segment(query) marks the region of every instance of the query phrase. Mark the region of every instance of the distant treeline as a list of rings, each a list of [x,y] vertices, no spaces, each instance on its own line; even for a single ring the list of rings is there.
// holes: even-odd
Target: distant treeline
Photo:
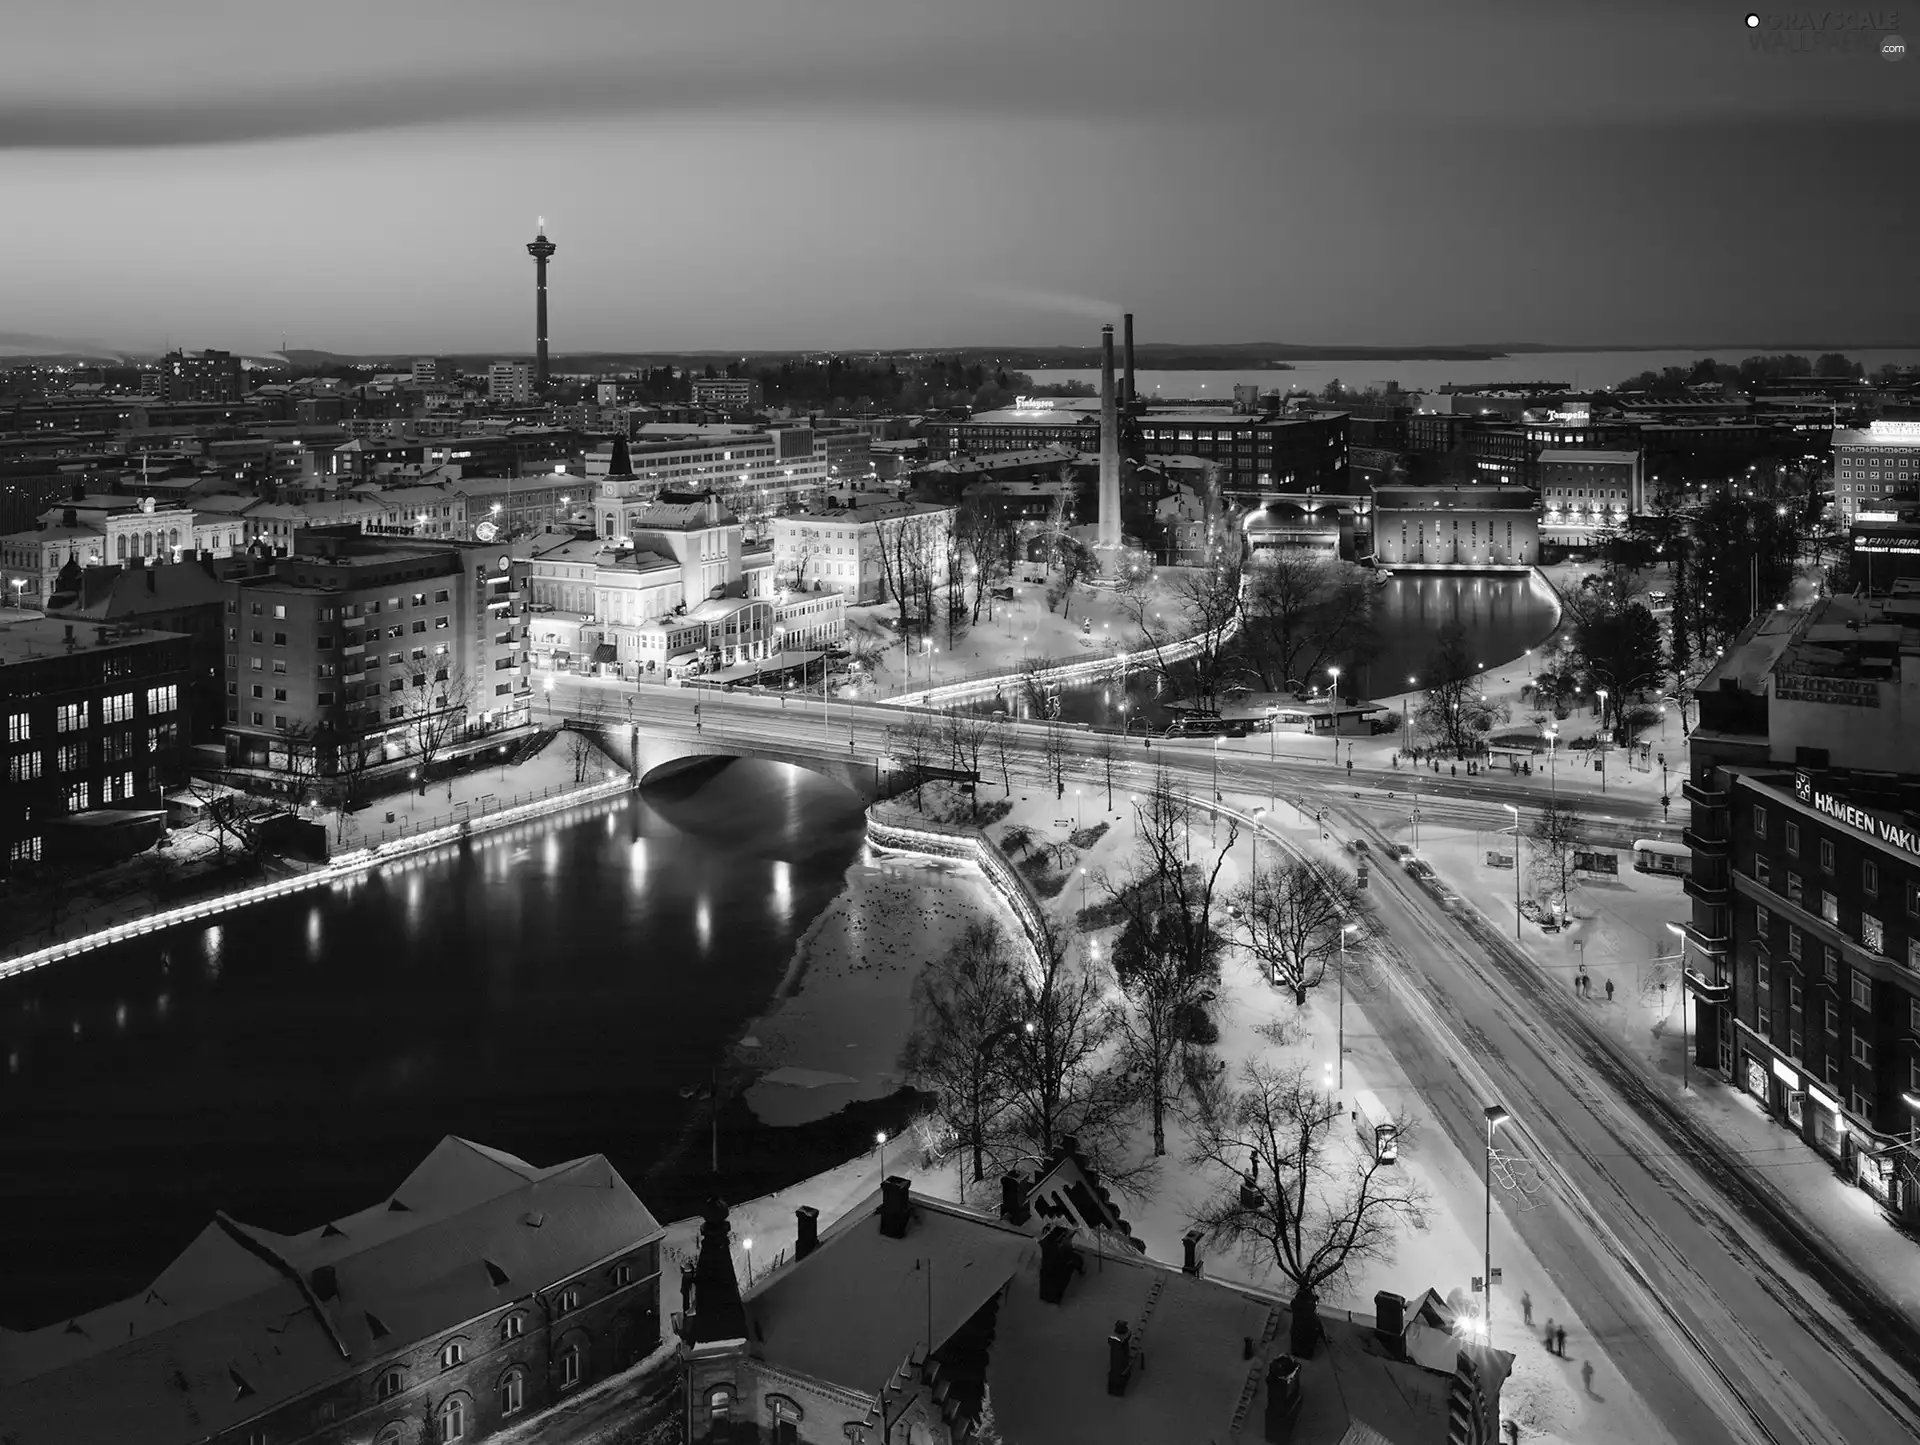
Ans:
[[[1731,364],[1704,357],[1689,367],[1666,367],[1659,371],[1644,371],[1622,381],[1615,390],[1645,393],[1663,397],[1680,397],[1694,387],[1724,386],[1743,391],[1761,383],[1804,377],[1809,379],[1872,381],[1880,385],[1893,382],[1899,370],[1891,365],[1883,366],[1870,379],[1864,366],[1841,353],[1825,353],[1812,360],[1798,354],[1758,355]]]

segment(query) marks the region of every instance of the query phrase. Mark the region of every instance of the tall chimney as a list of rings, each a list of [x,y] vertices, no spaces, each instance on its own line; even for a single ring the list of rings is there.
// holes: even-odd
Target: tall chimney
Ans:
[[[808,1205],[796,1207],[797,1237],[795,1252],[796,1260],[808,1257],[818,1247],[818,1208]]]
[[[1123,330],[1125,382],[1122,403],[1123,407],[1130,410],[1137,398],[1136,382],[1133,313],[1125,313]]]
[[[907,1232],[910,1212],[909,1180],[901,1176],[888,1176],[882,1183],[882,1193],[880,1211],[880,1232],[888,1238],[904,1238]]]
[[[1406,1351],[1406,1299],[1397,1293],[1383,1290],[1376,1293],[1375,1333],[1379,1341],[1398,1359],[1404,1359]]]
[[[1117,550],[1121,544],[1118,427],[1118,413],[1115,390],[1114,328],[1109,324],[1102,327],[1101,430],[1099,468],[1097,546]]]

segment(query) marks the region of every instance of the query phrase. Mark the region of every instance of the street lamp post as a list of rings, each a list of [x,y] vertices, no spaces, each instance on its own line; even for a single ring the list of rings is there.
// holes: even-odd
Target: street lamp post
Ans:
[[[1683,1093],[1690,1088],[1689,1078],[1688,1039],[1689,1034],[1687,968],[1685,949],[1686,931],[1682,925],[1669,921],[1663,926],[1681,941],[1681,974],[1679,982],[1679,1004],[1682,1021],[1683,1047],[1682,1054],[1683,1082]]]
[[[1491,1166],[1493,1135],[1498,1126],[1510,1117],[1507,1110],[1498,1105],[1489,1105],[1484,1111],[1486,1133],[1484,1175],[1486,1207],[1483,1246],[1484,1292],[1483,1325],[1487,1344],[1491,1348],[1493,1341],[1491,1322]]]
[[[879,1169],[879,1175],[883,1185],[886,1178],[885,1161],[885,1149],[887,1137],[883,1131],[877,1131],[875,1137],[878,1151]]]
[[[1610,694],[1608,689],[1598,687],[1595,691],[1600,703],[1600,768],[1603,796],[1606,791],[1606,780],[1605,763],[1608,737],[1607,706]]]
[[[1516,912],[1515,933],[1516,941],[1521,940],[1521,910],[1520,848],[1521,838],[1520,815],[1516,805],[1502,804],[1514,816],[1514,846],[1513,865],[1515,877],[1515,896]]]
[[[1340,670],[1338,666],[1330,666],[1328,670],[1331,680],[1328,691],[1329,707],[1329,728],[1333,741],[1334,761],[1337,767],[1339,762],[1338,751],[1339,746],[1338,733],[1339,698],[1338,685]]]
[[[553,716],[553,701],[554,679],[550,676],[545,679],[544,686],[549,717]]]

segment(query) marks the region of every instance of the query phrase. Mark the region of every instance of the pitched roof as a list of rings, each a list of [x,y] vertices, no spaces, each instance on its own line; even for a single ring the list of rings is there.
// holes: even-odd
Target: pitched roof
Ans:
[[[228,1429],[307,1391],[580,1271],[660,1233],[659,1225],[601,1155],[540,1169],[499,1151],[448,1135],[389,1198],[347,1217],[292,1235],[280,1235],[218,1216],[142,1295],[31,1333],[0,1332],[0,1418],[18,1445],[120,1438],[185,1445]],[[322,1265],[335,1271],[330,1291],[314,1280]]]
[[[745,1302],[753,1353],[779,1366],[865,1393],[877,1392],[913,1344],[925,1342],[930,1313],[934,1348],[938,1348],[1011,1278],[1038,1246],[1020,1229],[927,1198],[912,1195],[913,1215],[905,1237],[896,1239],[880,1233],[878,1191],[822,1235],[815,1253],[777,1270],[747,1293]]]

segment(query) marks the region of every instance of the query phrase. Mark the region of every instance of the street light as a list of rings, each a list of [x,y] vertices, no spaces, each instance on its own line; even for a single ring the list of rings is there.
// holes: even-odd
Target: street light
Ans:
[[[1516,805],[1502,804],[1514,816],[1514,849],[1513,864],[1515,876],[1515,895],[1516,911],[1515,934],[1517,943],[1521,938],[1521,884],[1519,863],[1521,834],[1519,810]]]
[[[544,687],[549,716],[551,719],[553,708],[552,698],[554,687],[554,679],[550,676],[545,679]]]
[[[1338,767],[1338,710],[1339,704],[1338,683],[1340,671],[1339,666],[1330,666],[1328,670],[1331,680],[1328,691],[1329,699],[1329,728],[1334,741],[1334,762]]]
[[[1491,1323],[1491,1164],[1494,1131],[1511,1117],[1507,1111],[1499,1104],[1485,1107],[1484,1114],[1486,1133],[1484,1175],[1486,1203],[1483,1266],[1485,1272],[1483,1278],[1484,1294],[1483,1325],[1486,1342],[1490,1348],[1493,1342]]]
[[[1686,931],[1684,926],[1668,920],[1663,926],[1681,941],[1681,975],[1679,983],[1680,993],[1679,1003],[1682,1020],[1683,1046],[1682,1055],[1683,1077],[1683,1093],[1689,1089],[1688,1030],[1688,1002],[1687,967],[1685,949]]]
[[[1357,932],[1360,926],[1356,921],[1342,924],[1340,938],[1338,1032],[1337,1037],[1339,1089],[1344,1092],[1344,1004],[1345,991],[1344,982],[1348,935]]]
[[[885,1146],[888,1138],[883,1131],[878,1131],[875,1136],[878,1153],[880,1178],[883,1184],[886,1178],[885,1161]]]

